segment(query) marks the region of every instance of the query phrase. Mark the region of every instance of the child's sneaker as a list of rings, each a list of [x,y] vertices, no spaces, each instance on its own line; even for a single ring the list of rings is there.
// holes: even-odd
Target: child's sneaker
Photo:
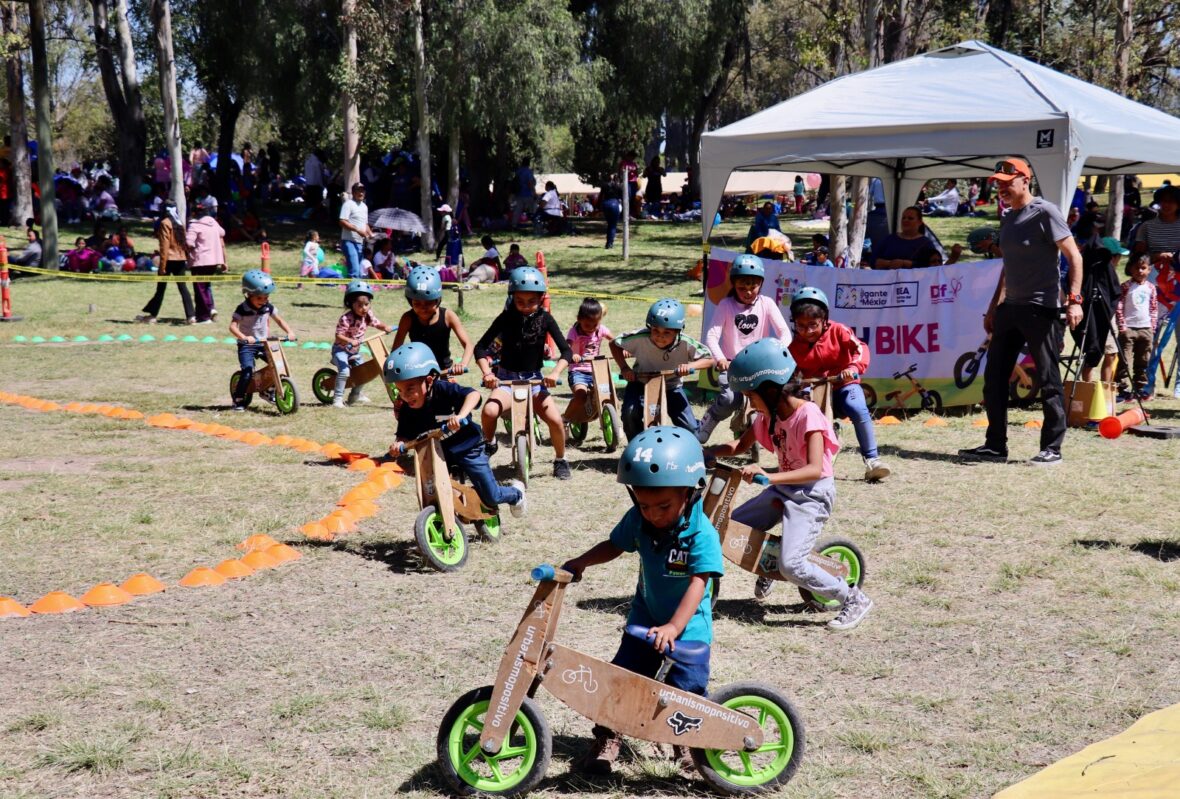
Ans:
[[[568,480],[572,478],[571,468],[565,459],[556,459],[554,462],[554,476],[560,480]]]
[[[343,398],[337,397],[332,401],[332,407],[337,408],[344,408],[345,404]]]
[[[761,576],[756,579],[754,590],[754,595],[757,600],[765,599],[771,593],[775,586],[775,581],[769,577]]]
[[[489,458],[497,453],[499,446],[498,442],[493,436],[493,439],[484,441],[485,453]]]
[[[594,742],[591,747],[587,750],[571,764],[571,770],[579,773],[605,776],[610,774],[614,763],[618,758],[620,751],[620,737],[608,730],[600,731],[596,730]]]
[[[186,325],[192,326],[197,324],[197,319],[194,317],[189,317],[185,322]]]
[[[1008,457],[1007,451],[996,449],[986,444],[974,448],[958,450],[958,456],[965,458],[999,461],[1006,461]]]
[[[509,486],[515,488],[520,491],[521,497],[517,502],[509,506],[510,512],[514,518],[519,518],[525,515],[527,508],[527,496],[524,484],[518,480],[513,480],[509,482]]]
[[[348,404],[352,405],[359,404],[370,404],[372,400],[362,393],[356,393],[349,397]]]
[[[240,405],[235,403],[235,404],[231,406],[229,410],[233,412],[245,412],[245,405]]]
[[[891,470],[883,464],[880,458],[875,457],[864,459],[866,468],[864,479],[868,482],[875,482],[883,480],[891,474]]]
[[[873,601],[857,587],[853,587],[849,596],[836,617],[827,624],[829,628],[835,630],[851,630],[859,624],[873,607]]]
[[[210,312],[210,321],[215,321],[219,313],[216,309],[212,309]]]

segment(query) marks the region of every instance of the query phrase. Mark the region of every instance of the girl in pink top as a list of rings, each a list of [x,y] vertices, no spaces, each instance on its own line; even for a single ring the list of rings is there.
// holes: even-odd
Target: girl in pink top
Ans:
[[[857,587],[827,572],[809,559],[826,520],[830,517],[835,497],[832,462],[839,448],[831,423],[817,406],[800,396],[804,383],[796,374],[796,363],[787,349],[774,339],[763,339],[742,350],[730,363],[729,378],[734,389],[743,393],[757,414],[753,423],[740,439],[705,451],[714,457],[735,455],[748,450],[756,440],[775,453],[780,469],[769,475],[756,464],[743,467],[743,478],[749,482],[761,474],[769,480],[767,489],[732,512],[731,520],[758,530],[770,530],[781,518],[782,532],[777,567],[783,579],[826,599],[840,602],[841,610],[828,626],[842,631],[856,626],[872,608],[872,600]],[[773,581],[761,576],[755,586],[755,597],[764,598],[773,586]]]
[[[194,276],[209,276],[225,270],[226,260],[224,243],[225,231],[216,220],[216,200],[210,196],[197,200],[195,211],[195,219],[190,222],[186,230],[186,244],[189,255],[190,270]],[[216,309],[210,281],[194,281],[195,299],[195,316],[198,324],[211,323],[218,313]]]
[[[747,254],[738,256],[731,265],[729,276],[732,287],[731,292],[714,309],[704,342],[715,360],[719,394],[702,418],[696,435],[702,444],[706,443],[717,424],[743,407],[741,395],[730,388],[726,372],[731,359],[747,345],[765,338],[772,337],[780,341],[784,348],[791,344],[792,334],[776,302],[760,294],[766,272],[759,257]]]

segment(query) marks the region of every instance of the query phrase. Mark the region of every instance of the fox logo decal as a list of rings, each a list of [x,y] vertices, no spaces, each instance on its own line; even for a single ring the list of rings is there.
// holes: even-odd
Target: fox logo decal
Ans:
[[[679,736],[691,730],[695,730],[700,728],[702,723],[702,718],[685,716],[681,711],[678,710],[667,719],[667,724],[673,728],[675,735]]]

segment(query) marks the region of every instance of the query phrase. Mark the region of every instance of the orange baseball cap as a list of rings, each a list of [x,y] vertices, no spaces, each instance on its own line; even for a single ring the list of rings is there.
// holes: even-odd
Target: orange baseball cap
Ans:
[[[1030,168],[1026,161],[1016,158],[1009,158],[997,163],[995,169],[995,174],[991,175],[991,179],[1002,182],[1008,182],[1019,176],[1031,179],[1032,173]]]

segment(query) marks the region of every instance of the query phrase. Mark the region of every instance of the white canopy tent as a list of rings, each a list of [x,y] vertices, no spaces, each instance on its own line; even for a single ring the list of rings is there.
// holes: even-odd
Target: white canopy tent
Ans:
[[[895,226],[898,209],[914,201],[923,182],[935,178],[985,177],[993,173],[996,161],[1007,156],[1023,156],[1030,164],[1046,199],[1066,208],[1081,174],[1174,173],[1180,165],[1180,119],[977,41],[968,41],[836,80],[703,136],[701,148],[702,224],[706,242],[729,175],[736,170],[775,170],[879,177],[883,181],[890,217]]]

